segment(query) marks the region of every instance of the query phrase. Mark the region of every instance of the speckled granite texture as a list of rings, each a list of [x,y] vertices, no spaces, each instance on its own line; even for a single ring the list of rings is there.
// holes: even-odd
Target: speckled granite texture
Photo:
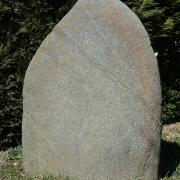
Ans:
[[[43,42],[31,62],[25,75],[23,94],[23,144],[24,170],[30,174],[46,174],[69,176],[73,179],[82,180],[156,180],[159,179],[157,173],[159,161],[160,137],[161,131],[159,122],[161,109],[161,93],[159,75],[157,61],[154,55],[147,32],[138,18],[128,7],[118,0],[79,0],[73,8],[52,31]]]

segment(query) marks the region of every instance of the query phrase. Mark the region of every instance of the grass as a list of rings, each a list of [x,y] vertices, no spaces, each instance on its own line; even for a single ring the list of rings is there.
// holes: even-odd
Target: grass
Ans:
[[[176,123],[176,124],[164,126],[163,129],[163,136],[162,147],[160,172],[161,176],[161,180],[180,180],[180,123]],[[17,146],[19,147],[9,149],[5,152],[0,152],[0,180],[69,180],[69,178],[54,177],[50,176],[45,177],[41,176],[36,176],[30,177],[26,175],[23,171],[22,166],[22,150],[21,146]]]
[[[163,180],[180,180],[180,123],[174,123],[176,124],[166,125],[163,128],[163,132],[162,136],[163,138],[162,145],[162,149],[160,167],[161,175]]]
[[[42,176],[36,176],[30,177],[24,174],[22,167],[22,150],[21,146],[19,146],[15,148],[11,148],[7,150],[8,156],[8,158],[4,158],[7,160],[0,166],[0,180],[64,180],[66,179],[58,178],[54,178],[51,176],[44,177]]]

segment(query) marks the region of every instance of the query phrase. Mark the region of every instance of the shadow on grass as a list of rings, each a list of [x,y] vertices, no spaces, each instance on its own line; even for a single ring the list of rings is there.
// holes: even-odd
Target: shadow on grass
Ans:
[[[176,169],[180,162],[180,147],[177,143],[173,142],[170,142],[163,140],[161,142],[161,152],[160,159],[159,174],[161,178],[164,178],[165,176],[170,177],[176,170]]]
[[[178,122],[179,122],[180,117],[179,116],[175,119],[172,119],[168,121],[162,121],[162,125],[164,126],[165,125],[169,125],[174,124]]]

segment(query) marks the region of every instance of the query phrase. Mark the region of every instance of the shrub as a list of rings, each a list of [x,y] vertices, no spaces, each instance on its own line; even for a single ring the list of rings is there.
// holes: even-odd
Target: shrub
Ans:
[[[74,5],[77,0],[29,0],[25,1],[19,0],[4,0],[0,2],[0,22],[1,26],[0,37],[0,125],[0,149],[1,149],[21,144],[21,132],[22,110],[22,90],[24,75],[29,63],[42,41],[52,29],[69,10]],[[163,122],[170,122],[176,119],[180,119],[179,106],[180,80],[179,69],[180,69],[179,54],[179,30],[180,24],[179,12],[180,0],[164,0],[160,1],[156,0],[124,0],[125,3],[139,16],[149,33],[154,51],[158,52],[158,59],[160,70],[163,87],[163,111],[162,118]]]
[[[1,26],[0,37],[0,126],[0,149],[7,148],[7,147],[16,146],[21,143],[21,132],[22,110],[22,93],[23,79],[28,65],[36,51],[42,41],[46,36],[59,21],[69,10],[75,2],[74,0],[66,0],[62,1],[54,0],[45,0],[43,1],[39,0],[23,1],[19,0],[15,1],[11,0],[0,1],[0,22]]]

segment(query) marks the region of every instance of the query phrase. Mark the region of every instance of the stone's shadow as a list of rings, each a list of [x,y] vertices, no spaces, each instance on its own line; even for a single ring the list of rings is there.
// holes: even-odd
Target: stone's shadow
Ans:
[[[179,122],[180,117],[179,116],[175,119],[172,119],[168,121],[163,122],[162,120],[162,125],[164,126],[165,125],[169,125],[174,124],[178,122]]]
[[[170,142],[163,140],[161,142],[161,152],[160,159],[159,172],[159,176],[162,178],[166,176],[169,177],[176,171],[176,169],[180,162],[180,147],[177,143],[173,142]]]

